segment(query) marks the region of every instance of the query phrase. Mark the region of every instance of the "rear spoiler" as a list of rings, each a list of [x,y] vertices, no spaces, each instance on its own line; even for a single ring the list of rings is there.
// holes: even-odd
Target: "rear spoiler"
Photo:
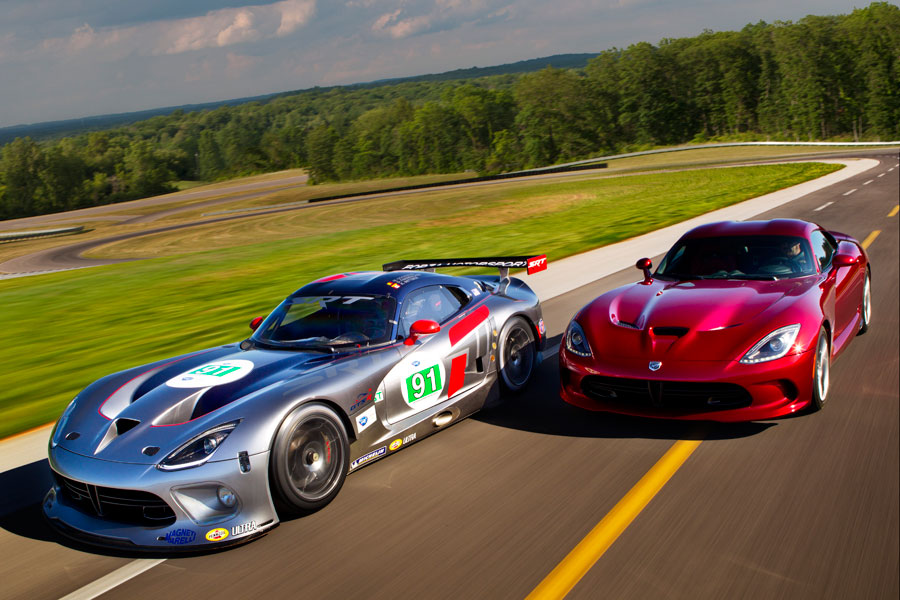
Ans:
[[[545,254],[540,256],[490,257],[443,259],[402,260],[389,263],[383,265],[383,271],[420,270],[433,271],[437,268],[458,267],[493,267],[499,269],[501,279],[507,278],[511,268],[524,268],[529,275],[545,270],[547,266],[547,258]]]

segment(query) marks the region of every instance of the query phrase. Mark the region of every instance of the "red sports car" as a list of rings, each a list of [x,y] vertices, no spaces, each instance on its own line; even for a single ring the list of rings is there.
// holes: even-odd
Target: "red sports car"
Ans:
[[[570,322],[560,349],[561,396],[566,402],[588,409],[662,418],[729,421],[765,419],[823,407],[828,393],[830,366],[856,335],[865,332],[871,319],[871,273],[868,258],[860,243],[851,237],[801,220],[782,220],[714,223],[694,228],[675,243],[652,275],[650,259],[640,259],[636,266],[644,272],[643,281],[606,292],[581,309]]]

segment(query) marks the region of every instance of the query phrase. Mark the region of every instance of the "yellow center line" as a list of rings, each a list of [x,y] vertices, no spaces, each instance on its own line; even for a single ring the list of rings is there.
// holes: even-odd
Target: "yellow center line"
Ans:
[[[874,230],[866,237],[862,243],[862,247],[866,250],[877,237],[881,232],[881,230]]]
[[[667,452],[587,535],[545,578],[529,595],[526,600],[547,600],[564,598],[655,496],[700,444],[703,440],[679,440],[673,444]]]
[[[886,216],[891,217],[897,216],[898,212],[900,212],[900,205],[895,205],[895,206],[890,212],[890,213]]]

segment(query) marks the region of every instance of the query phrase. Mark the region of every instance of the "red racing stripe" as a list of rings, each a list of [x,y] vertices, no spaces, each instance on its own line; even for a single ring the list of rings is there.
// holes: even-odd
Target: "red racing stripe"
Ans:
[[[482,305],[477,309],[450,328],[449,335],[451,346],[456,344],[488,318],[490,311],[486,305]]]
[[[453,358],[451,362],[451,367],[448,388],[448,399],[453,397],[463,386],[465,377],[465,371],[467,364],[467,353]]]

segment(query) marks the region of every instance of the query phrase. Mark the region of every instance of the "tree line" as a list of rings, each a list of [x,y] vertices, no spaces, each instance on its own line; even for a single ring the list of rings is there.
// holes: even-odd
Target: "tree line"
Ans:
[[[4,146],[0,158],[0,218],[13,218],[120,201],[173,191],[172,182],[180,180],[213,180],[296,167],[307,168],[313,182],[469,171],[492,173],[551,164],[636,148],[720,139],[845,140],[890,140],[900,135],[900,7],[880,1],[842,16],[809,16],[799,21],[749,24],[740,31],[706,32],[694,37],[662,40],[657,46],[644,42],[599,53],[583,70],[547,68],[533,73],[498,75],[471,80],[407,82],[367,88],[314,89],[261,102],[188,113],[177,111],[127,126],[41,143],[22,137]]]

